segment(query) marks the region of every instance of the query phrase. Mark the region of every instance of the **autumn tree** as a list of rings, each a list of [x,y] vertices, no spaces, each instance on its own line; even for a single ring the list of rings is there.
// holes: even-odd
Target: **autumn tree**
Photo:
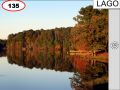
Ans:
[[[108,51],[108,10],[105,10],[93,9],[93,6],[88,6],[84,8],[81,8],[80,12],[79,10],[79,15],[77,15],[77,16],[73,18],[76,22],[77,20],[77,26],[81,26],[82,25],[83,27],[81,31],[81,27],[76,28],[80,30],[77,31],[80,31],[80,35],[81,33],[84,34],[83,37],[84,38],[87,40],[84,42],[88,42],[88,46],[90,50],[100,50],[98,49]]]

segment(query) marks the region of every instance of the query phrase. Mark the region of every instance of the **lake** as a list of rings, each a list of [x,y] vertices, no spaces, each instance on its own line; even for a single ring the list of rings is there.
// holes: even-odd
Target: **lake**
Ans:
[[[70,56],[62,54],[51,55],[50,53],[48,54],[43,54],[41,51],[41,54],[36,55],[38,56],[30,55],[24,55],[24,53],[20,54],[20,53],[16,55],[15,53],[14,55],[12,54],[2,55],[0,58],[0,90],[99,90],[101,89],[108,90],[108,66],[106,63],[94,62],[92,60],[88,60],[84,59],[79,56]]]

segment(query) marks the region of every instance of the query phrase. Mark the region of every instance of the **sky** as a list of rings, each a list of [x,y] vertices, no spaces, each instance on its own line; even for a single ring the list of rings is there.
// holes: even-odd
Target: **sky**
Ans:
[[[40,29],[49,29],[59,27],[65,27],[74,26],[76,22],[72,18],[79,14],[78,12],[78,10],[79,12],[81,7],[85,7],[93,4],[92,1],[86,1],[80,0],[82,1],[24,1],[26,5],[26,8],[23,10],[19,12],[9,12],[2,9],[1,5],[3,2],[4,1],[0,1],[0,39],[7,39],[8,35],[13,33],[13,34],[18,32],[22,32],[22,31],[31,29],[35,30]]]

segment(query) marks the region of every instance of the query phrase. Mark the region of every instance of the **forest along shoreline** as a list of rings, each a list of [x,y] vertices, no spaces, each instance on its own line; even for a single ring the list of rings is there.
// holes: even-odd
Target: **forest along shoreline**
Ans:
[[[0,38],[0,57],[5,56],[6,56],[6,44],[7,40],[1,40]]]
[[[72,56],[75,55],[79,55],[80,57],[87,58],[98,61],[106,63],[108,63],[108,10],[102,9],[104,10],[93,9],[93,6],[86,6],[88,7],[81,8],[78,15],[72,18],[78,23],[73,27],[69,27],[65,28],[65,27],[51,29],[43,30],[45,29],[35,30],[28,30],[21,32],[19,32],[15,34],[11,34],[9,35],[7,40],[0,40],[0,52],[5,51],[8,53],[13,53],[13,51],[21,51],[38,53],[43,50],[47,52],[48,51],[53,52],[58,51],[68,54]]]

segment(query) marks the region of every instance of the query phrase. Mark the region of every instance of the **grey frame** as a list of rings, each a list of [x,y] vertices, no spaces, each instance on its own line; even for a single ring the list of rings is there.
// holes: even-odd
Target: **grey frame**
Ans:
[[[120,9],[110,9],[109,12],[109,90],[120,90],[120,60],[119,62],[120,58],[119,54],[120,50]]]

